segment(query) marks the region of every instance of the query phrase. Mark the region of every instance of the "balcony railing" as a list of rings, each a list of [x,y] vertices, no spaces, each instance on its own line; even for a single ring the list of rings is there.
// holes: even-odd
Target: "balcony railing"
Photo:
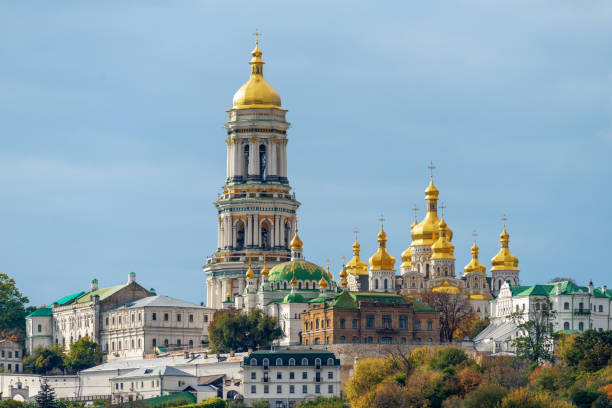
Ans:
[[[589,309],[574,309],[574,314],[579,315],[589,315],[591,314],[591,310]]]

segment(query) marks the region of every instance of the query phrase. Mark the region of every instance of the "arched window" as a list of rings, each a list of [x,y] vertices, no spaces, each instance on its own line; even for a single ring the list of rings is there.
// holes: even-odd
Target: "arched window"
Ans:
[[[248,175],[249,169],[249,145],[247,144],[245,144],[244,151],[244,161],[243,159],[244,166],[244,174],[247,175]]]
[[[388,284],[387,279],[384,279],[383,284],[385,290],[389,289],[388,288]]]
[[[290,358],[289,361],[289,366],[295,366],[295,360],[294,358]]]
[[[265,369],[269,367],[269,360],[266,358],[264,358],[262,362],[262,364],[264,368]]]
[[[245,229],[244,224],[242,220],[240,220],[236,223],[235,227],[236,235],[236,249],[241,251],[244,247],[245,239]]]
[[[378,281],[376,278],[374,281],[374,288],[377,289],[378,289]]]
[[[319,327],[319,321],[317,318],[316,323],[316,328],[318,331]]]
[[[305,288],[308,289],[309,289],[309,282],[305,282]]]
[[[266,178],[267,158],[265,145],[261,144],[259,148],[259,160],[260,166],[259,173],[262,179],[262,180]]]
[[[316,358],[315,361],[315,365],[316,367],[320,367],[321,365],[321,360],[320,358]]]
[[[345,328],[345,319],[343,318],[341,319],[340,320],[340,328],[343,329]]]
[[[301,290],[302,288],[302,283],[300,280],[298,283],[298,289]]]
[[[570,328],[570,323],[568,322],[564,322],[564,330],[569,330]]]
[[[155,347],[156,347],[157,343],[156,344],[156,340],[154,337],[152,340],[152,346]]]
[[[308,360],[307,358],[303,358],[301,362],[301,365],[304,366],[308,366]]]
[[[283,287],[286,291],[287,287],[287,283],[286,280],[283,284]]]
[[[328,358],[327,363],[328,366],[333,366],[334,364],[334,359],[332,358]]]
[[[250,366],[257,366],[257,360],[254,358],[253,357],[250,361]]]
[[[271,231],[270,225],[266,219],[261,225],[261,238],[260,243],[261,247],[265,249],[269,249],[271,246],[271,238],[270,229]]]
[[[284,246],[288,248],[289,246],[291,229],[291,225],[287,220],[284,225]]]
[[[281,358],[277,358],[275,364],[277,366],[282,366],[283,364],[282,365],[282,360]]]
[[[584,324],[585,323],[581,322],[579,324],[579,330],[582,331],[584,330]]]
[[[502,281],[500,280],[502,279],[498,280],[498,290],[501,289]]]
[[[425,270],[426,277],[429,277],[430,267],[430,265],[428,264],[426,264],[426,272]]]
[[[583,310],[584,306],[583,302],[580,302],[579,305],[579,310]]]

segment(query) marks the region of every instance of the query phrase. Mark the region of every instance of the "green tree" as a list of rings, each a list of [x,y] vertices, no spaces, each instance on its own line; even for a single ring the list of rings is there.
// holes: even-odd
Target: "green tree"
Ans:
[[[266,315],[259,309],[253,309],[247,313],[243,313],[239,311],[229,310],[216,312],[209,327],[209,337],[213,351],[218,352],[226,352],[231,350],[238,351],[245,351],[250,348],[254,349],[255,347],[265,348],[269,347],[273,341],[281,337],[283,333],[278,325],[276,320]]]
[[[61,346],[57,345],[54,345],[50,347],[44,347],[40,346],[34,349],[31,354],[25,357],[23,361],[25,367],[30,367],[32,371],[38,374],[46,374],[55,369],[63,370],[64,366],[64,352]]]
[[[98,344],[90,340],[89,336],[85,336],[72,344],[68,353],[64,358],[64,363],[65,367],[74,372],[75,372],[101,364],[103,355]]]
[[[331,397],[317,397],[316,399],[302,402],[297,405],[296,408],[349,408],[349,405],[344,402],[341,397],[336,396]]]
[[[518,311],[511,314],[510,316],[512,320],[523,335],[516,338],[512,341],[512,345],[515,347],[517,356],[534,362],[538,362],[553,359],[553,322],[556,316],[556,311],[553,310],[551,301],[547,298],[535,298],[528,314]]]
[[[608,365],[612,364],[612,331],[600,331],[588,330],[580,335],[574,336],[562,350],[561,355],[566,364],[569,366],[578,368],[583,371],[591,372],[595,372]]]
[[[56,408],[57,404],[55,393],[51,386],[49,386],[46,379],[43,379],[40,389],[38,393],[35,397],[35,400],[39,408]]]
[[[442,370],[448,367],[457,365],[464,361],[468,360],[468,355],[462,350],[458,348],[454,347],[444,347],[437,350],[434,358],[430,362],[430,366],[435,369],[439,369]]]
[[[508,393],[508,389],[496,384],[482,384],[466,396],[463,403],[463,408],[494,408],[498,406],[500,402]]]
[[[263,401],[259,401],[253,402],[252,407],[253,408],[269,408],[270,406],[268,401],[262,400]]]
[[[14,280],[4,273],[0,273],[0,334],[7,336],[15,335],[20,341],[25,335],[25,317],[32,309],[24,307],[30,300],[20,292],[17,288]]]
[[[470,339],[474,339],[476,336],[490,324],[489,320],[486,318],[482,319],[478,319],[472,322],[472,324],[469,331],[469,335]]]

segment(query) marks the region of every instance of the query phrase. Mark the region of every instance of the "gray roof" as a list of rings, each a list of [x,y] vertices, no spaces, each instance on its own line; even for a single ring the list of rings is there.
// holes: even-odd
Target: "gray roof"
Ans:
[[[161,295],[154,296],[151,296],[139,299],[132,300],[118,305],[106,310],[113,310],[127,308],[158,307],[187,308],[192,308],[205,309],[204,307],[185,301]]]
[[[151,377],[170,376],[193,377],[194,376],[183,371],[170,366],[156,366],[158,367],[136,369],[128,373],[112,378],[115,379],[127,379],[132,378]]]

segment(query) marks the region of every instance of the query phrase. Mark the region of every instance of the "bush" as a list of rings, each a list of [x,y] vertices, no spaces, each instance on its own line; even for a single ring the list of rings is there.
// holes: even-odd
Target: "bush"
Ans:
[[[220,398],[216,397],[214,398],[210,398],[206,399],[199,403],[185,405],[181,405],[180,408],[226,408],[226,401]]]
[[[430,361],[430,366],[435,369],[439,369],[442,370],[447,367],[455,366],[468,359],[467,354],[463,350],[453,347],[445,347],[437,350],[435,357]]]
[[[557,380],[560,374],[560,371],[558,367],[542,367],[537,368],[530,374],[529,379],[531,386],[539,390],[543,391],[552,392],[557,389]]]
[[[337,396],[327,398],[323,397],[317,397],[316,399],[308,401],[304,401],[298,404],[296,408],[350,408],[341,398]]]
[[[568,340],[563,342],[563,347],[560,353],[563,359],[568,366],[575,367],[582,371],[591,372],[595,372],[612,363],[612,331],[602,331],[586,330],[582,335],[573,336]]]
[[[494,408],[498,406],[502,400],[509,392],[506,388],[496,384],[483,384],[478,387],[467,395],[463,404],[463,408]]]
[[[270,406],[268,401],[257,401],[252,404],[252,408],[269,408]]]
[[[572,408],[575,406],[570,403],[565,401],[554,400],[550,394],[541,392],[535,393],[525,388],[521,388],[510,393],[501,401],[500,408]]]
[[[602,394],[598,392],[586,389],[575,389],[571,394],[571,400],[579,407],[587,408],[591,406]]]

